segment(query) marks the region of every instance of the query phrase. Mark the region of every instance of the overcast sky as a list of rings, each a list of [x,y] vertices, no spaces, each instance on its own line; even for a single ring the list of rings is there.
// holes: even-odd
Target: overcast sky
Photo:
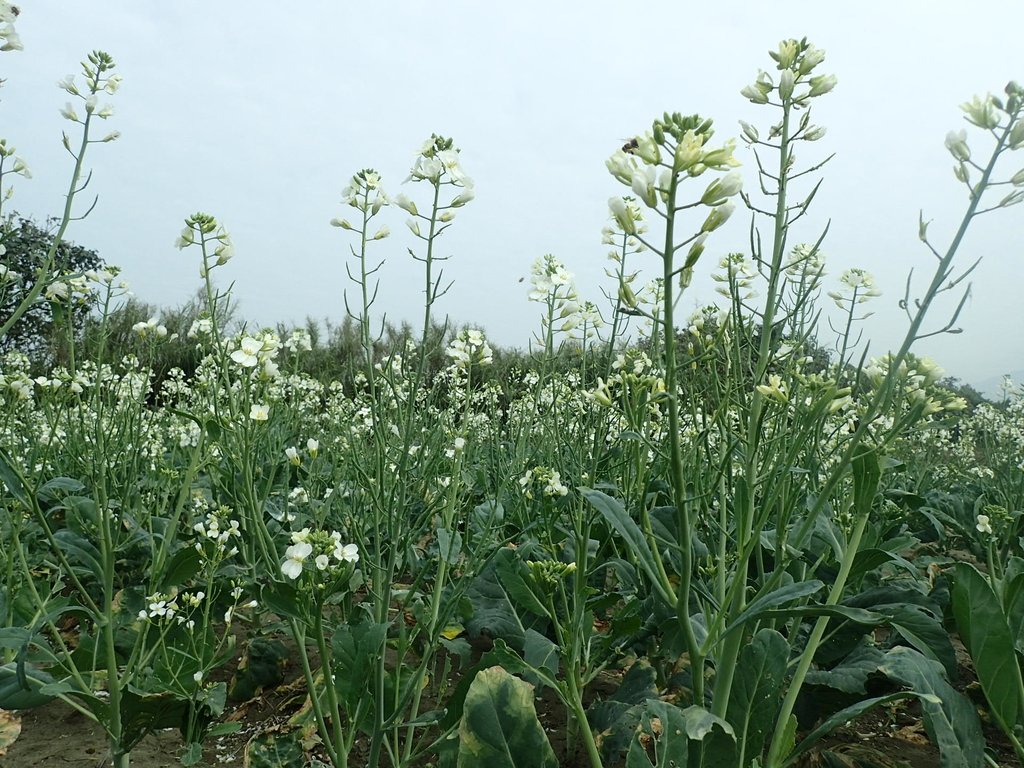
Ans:
[[[628,137],[643,131],[665,110],[713,117],[719,140],[738,135],[740,118],[765,128],[776,114],[739,96],[783,38],[806,36],[829,54],[819,71],[837,74],[839,86],[814,104],[814,121],[829,130],[805,160],[836,152],[811,212],[790,235],[790,243],[814,240],[827,220],[828,290],[844,269],[856,266],[873,272],[883,293],[867,329],[876,354],[898,343],[907,322],[897,307],[909,269],[929,276],[933,261],[917,239],[918,210],[923,207],[935,245],[944,247],[967,201],[942,142],[948,130],[967,127],[957,106],[975,93],[1000,92],[1009,79],[1024,80],[1020,41],[1024,3],[978,0],[969,6],[948,0],[742,3],[517,2],[199,2],[24,0],[17,28],[26,50],[0,54],[0,132],[29,163],[35,178],[18,186],[10,208],[39,219],[58,213],[72,162],[60,145],[61,130],[75,128],[57,114],[68,97],[54,85],[93,48],[111,53],[125,79],[107,128],[123,132],[119,142],[94,146],[88,158],[100,204],[87,220],[73,224],[69,237],[122,268],[138,298],[160,305],[180,305],[199,287],[197,252],[172,247],[185,217],[198,209],[216,215],[233,234],[237,257],[215,273],[220,282],[234,281],[243,316],[257,323],[301,322],[307,315],[340,321],[350,234],[329,226],[350,175],[367,166],[381,171],[387,191],[423,199],[423,185],[401,186],[420,144],[434,131],[454,138],[478,193],[439,243],[455,285],[438,308],[457,322],[481,326],[499,344],[525,346],[541,311],[526,299],[530,263],[552,252],[576,275],[582,297],[599,299],[607,250],[599,240],[610,196],[628,192],[608,174],[603,161]],[[1024,205],[978,219],[963,246],[961,264],[984,256],[960,322],[965,331],[920,346],[950,373],[975,383],[1024,366]],[[422,288],[402,210],[392,207],[383,218],[394,233],[374,250],[386,259],[379,305],[391,318],[418,321]],[[749,219],[738,214],[712,237],[683,310],[715,299],[709,275],[722,254],[745,249]],[[741,148],[748,188],[756,187],[753,158]],[[1004,170],[1007,177],[1024,166],[1023,151]],[[941,325],[952,306],[948,301],[932,319]],[[971,141],[976,158],[985,146],[979,137]]]

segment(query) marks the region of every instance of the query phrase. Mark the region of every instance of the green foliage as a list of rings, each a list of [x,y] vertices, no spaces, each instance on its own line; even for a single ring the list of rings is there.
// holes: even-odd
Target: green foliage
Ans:
[[[533,702],[532,686],[515,678],[498,665],[482,671],[476,675],[467,695],[459,731],[458,768],[555,768],[558,763],[544,730],[537,718]]]
[[[89,315],[96,305],[96,298],[91,295],[86,295],[57,311],[51,301],[39,301],[31,305],[5,336],[0,337],[0,353],[17,350],[28,355],[41,366],[49,367],[64,362],[67,355],[66,342],[68,333],[79,341]],[[0,225],[0,239],[6,251],[3,255],[3,264],[11,271],[12,283],[0,283],[0,326],[9,319],[22,298],[40,277],[38,273],[45,263],[45,258],[54,241],[55,221],[42,226],[28,218],[10,215]],[[103,269],[104,262],[96,252],[67,241],[61,241],[57,248],[54,270],[63,275],[81,275],[90,270]]]

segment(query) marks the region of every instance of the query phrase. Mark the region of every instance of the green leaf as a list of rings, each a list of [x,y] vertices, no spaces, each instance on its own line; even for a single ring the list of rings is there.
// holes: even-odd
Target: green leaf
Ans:
[[[942,768],[973,768],[984,765],[984,749],[985,743],[976,709],[970,701],[951,687],[944,678],[942,666],[913,649],[899,646],[887,652],[885,661],[879,671],[908,686],[916,693],[930,695],[922,698],[923,719],[929,736],[939,749]]]
[[[31,501],[22,481],[20,473],[17,469],[16,465],[6,450],[0,448],[0,479],[7,488],[12,497],[27,510],[32,508]]]
[[[956,654],[948,633],[939,619],[917,606],[907,605],[890,605],[883,608],[892,615],[891,625],[906,641],[927,656],[941,663],[948,679],[953,680],[957,674]]]
[[[335,686],[340,696],[348,705],[350,712],[355,711],[359,700],[369,695],[369,681],[372,674],[374,661],[379,658],[383,652],[389,624],[368,622],[357,624],[341,624],[330,639],[334,656],[334,667],[332,671],[335,677]]]
[[[955,579],[952,592],[953,611],[961,637],[974,663],[978,678],[992,711],[1004,730],[1010,731],[1017,724],[1020,713],[1019,687],[1021,683],[1021,673],[1011,633],[999,601],[985,577],[969,564],[959,563],[954,567]]]
[[[499,578],[501,587],[508,596],[515,607],[524,609],[537,616],[548,618],[548,611],[530,585],[532,581],[527,571],[527,567],[513,550],[505,549],[495,557],[495,572]]]
[[[754,599],[747,607],[728,627],[723,635],[723,639],[741,627],[747,622],[758,617],[765,611],[807,597],[816,593],[824,587],[824,583],[818,580],[810,580],[786,585]]]
[[[856,517],[865,516],[870,513],[881,475],[881,467],[875,451],[862,445],[854,457],[852,462],[854,509]]]
[[[446,528],[441,527],[436,529],[439,557],[449,564],[453,564],[457,563],[461,553],[463,541],[461,533],[455,531],[454,533]]]
[[[552,678],[557,678],[559,667],[559,656],[558,647],[549,639],[533,629],[528,629],[525,634],[523,659],[528,665],[539,670],[546,670]]]
[[[630,666],[618,688],[610,698],[594,702],[588,710],[588,718],[595,733],[595,739],[606,763],[619,765],[641,720],[646,700],[657,698],[656,671],[646,660],[639,660]]]
[[[866,694],[866,683],[871,674],[876,673],[886,657],[877,647],[869,645],[860,645],[836,666],[830,669],[810,670],[805,679],[806,684],[827,686],[846,693],[857,694]]]
[[[702,707],[694,705],[682,710],[670,703],[655,699],[646,701],[644,716],[627,753],[626,768],[685,768],[688,764],[691,741],[701,742],[712,733],[732,739],[735,735],[731,726]],[[654,759],[650,756],[653,749]]]
[[[654,555],[651,550],[647,538],[635,521],[631,518],[621,501],[600,491],[582,487],[581,492],[583,496],[604,518],[612,528],[625,542],[629,550],[636,558],[638,563],[663,600],[668,603],[672,602],[660,579]]]
[[[1017,573],[1011,577],[1007,568],[1007,573],[1004,577],[1003,586],[1003,603],[1005,616],[1011,635],[1014,640],[1016,650],[1020,653],[1024,653],[1024,573]]]
[[[174,553],[167,563],[160,584],[160,591],[168,591],[170,587],[182,585],[191,580],[199,571],[202,566],[202,556],[193,546],[187,546]]]
[[[41,693],[40,689],[44,686],[54,682],[52,677],[47,673],[27,665],[23,666],[22,675],[18,670],[18,664],[11,662],[0,667],[0,709],[9,710],[28,709],[44,705],[53,700],[53,696]]]
[[[741,752],[739,766],[746,766],[754,758],[760,755],[767,735],[773,726],[778,714],[780,694],[789,658],[789,644],[779,632],[769,629],[762,629],[754,635],[749,644],[744,646],[738,661],[734,683],[730,693],[726,718],[735,731],[737,743]]]
[[[821,739],[843,724],[855,719],[876,706],[915,697],[922,698],[919,694],[911,691],[905,691],[862,700],[833,714],[806,736],[789,754],[786,760],[786,764],[792,764],[796,758],[805,752]],[[793,721],[794,729],[795,734],[795,721]]]
[[[198,765],[202,759],[202,744],[199,742],[192,742],[185,747],[179,756],[179,762],[184,766],[189,766]]]
[[[245,765],[249,768],[304,768],[306,762],[304,752],[299,742],[300,735],[297,731],[287,733],[264,733],[251,740],[245,748]]]
[[[260,604],[281,618],[305,621],[305,615],[300,611],[301,605],[297,591],[291,584],[270,581],[262,585],[260,593]]]
[[[504,668],[497,666],[479,672],[469,688],[459,729],[458,768],[558,768],[558,762],[536,714],[533,701],[533,687],[509,674]]]
[[[495,563],[503,557],[516,557],[514,552],[505,549],[499,551],[478,576],[471,581],[467,589],[466,596],[472,608],[472,614],[466,621],[467,633],[471,639],[486,636],[493,639],[504,639],[515,648],[522,649],[526,630],[502,585]]]
[[[93,576],[97,582],[103,582],[103,568],[101,564],[101,555],[98,549],[89,541],[82,536],[69,529],[64,529],[54,533],[54,539],[67,556],[70,564],[80,566]]]

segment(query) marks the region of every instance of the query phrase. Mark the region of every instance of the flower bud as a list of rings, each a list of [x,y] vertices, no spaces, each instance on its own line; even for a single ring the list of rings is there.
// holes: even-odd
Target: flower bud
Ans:
[[[748,85],[741,90],[739,93],[753,103],[758,104],[766,104],[768,101],[767,94],[755,85]]]
[[[779,92],[780,98],[784,101],[789,100],[792,96],[793,90],[795,83],[795,74],[792,70],[787,68],[782,70],[780,77],[779,88]]]
[[[1011,149],[1016,150],[1024,143],[1024,120],[1018,120],[1014,125],[1009,134],[1007,142]]]
[[[689,249],[684,266],[687,269],[692,268],[696,263],[702,254],[705,248],[704,244],[707,237],[707,233],[703,233],[697,237]]]
[[[395,204],[401,208],[414,216],[418,215],[418,209],[414,201],[410,199],[407,195],[401,193],[394,197]]]
[[[742,189],[742,178],[738,172],[732,172],[712,182],[705,191],[700,201],[702,204],[716,206],[735,195]]]
[[[660,148],[652,134],[649,133],[642,137],[638,137],[637,142],[636,154],[646,163],[650,165],[658,165],[661,160]]]
[[[475,194],[474,187],[470,186],[465,186],[451,202],[449,206],[456,208],[461,207],[475,198]]]
[[[971,101],[961,105],[961,109],[965,112],[967,120],[976,126],[987,129],[993,129],[997,127],[999,122],[999,117],[991,95],[987,93],[984,98],[977,96],[973,97]]]
[[[825,59],[825,51],[810,45],[804,52],[800,59],[799,68],[799,74],[804,75],[809,73],[819,64]]]
[[[701,233],[709,233],[719,228],[725,223],[735,210],[735,207],[730,201],[712,208],[700,229]]]
[[[330,220],[331,226],[339,227],[345,230],[353,230],[352,224],[346,219],[339,217],[335,217]]]
[[[967,134],[966,130],[948,132],[945,141],[945,145],[947,149],[956,160],[961,163],[969,160],[971,155],[969,147],[966,142]]]
[[[821,75],[810,78],[810,87],[809,96],[816,97],[827,93],[834,89],[837,83],[837,79],[835,75]]]
[[[620,229],[627,234],[636,234],[636,229],[635,222],[624,200],[620,197],[611,197],[608,202],[609,209]]]
[[[1011,184],[1018,187],[1020,186],[1024,186],[1024,168],[1015,174],[1010,180]]]
[[[778,53],[770,53],[771,57],[777,61],[781,70],[789,69],[793,64],[799,51],[799,43],[794,38],[780,42]]]

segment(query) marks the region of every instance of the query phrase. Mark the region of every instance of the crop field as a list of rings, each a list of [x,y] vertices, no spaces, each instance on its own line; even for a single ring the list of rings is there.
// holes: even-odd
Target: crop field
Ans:
[[[96,145],[109,140],[121,74],[112,56],[94,51],[66,81],[65,144],[72,159],[63,216],[43,233],[0,210],[0,619],[0,760],[6,766],[364,766],[709,768],[1011,766],[1024,762],[1024,393],[1008,385],[996,403],[975,397],[917,351],[920,340],[954,329],[972,266],[956,253],[967,229],[979,215],[1021,226],[1024,87],[964,103],[965,129],[949,132],[950,193],[962,197],[962,216],[942,243],[921,223],[922,258],[905,291],[905,340],[888,353],[867,355],[858,330],[879,292],[867,271],[826,264],[823,232],[790,236],[814,200],[823,165],[802,165],[796,150],[825,139],[812,110],[836,85],[821,49],[796,38],[779,44],[744,94],[751,116],[734,139],[704,116],[667,113],[644,124],[609,157],[608,278],[603,298],[582,298],[567,267],[552,255],[536,259],[525,287],[541,318],[528,351],[503,350],[478,329],[447,324],[439,240],[475,195],[454,140],[434,134],[418,149],[404,193],[392,195],[372,168],[353,174],[334,224],[348,252],[345,326],[261,328],[238,321],[221,269],[235,255],[231,236],[214,215],[196,212],[184,221],[177,244],[201,275],[201,291],[186,313],[149,317],[108,265],[77,260],[66,233],[89,203],[81,196]],[[376,312],[377,269],[393,234],[379,216],[402,215],[424,298],[419,326],[390,329]],[[720,300],[689,315],[679,309],[697,263],[715,262]],[[721,255],[714,237],[731,216],[751,220],[750,251]],[[0,181],[5,189],[30,173],[12,146],[0,142]],[[18,49],[12,6],[0,1],[1,39]],[[736,167],[757,155],[760,185],[744,189]],[[821,320],[825,305],[842,310],[838,341]],[[641,283],[640,263],[658,265],[658,279]],[[952,314],[934,308],[939,296],[952,297]]]

